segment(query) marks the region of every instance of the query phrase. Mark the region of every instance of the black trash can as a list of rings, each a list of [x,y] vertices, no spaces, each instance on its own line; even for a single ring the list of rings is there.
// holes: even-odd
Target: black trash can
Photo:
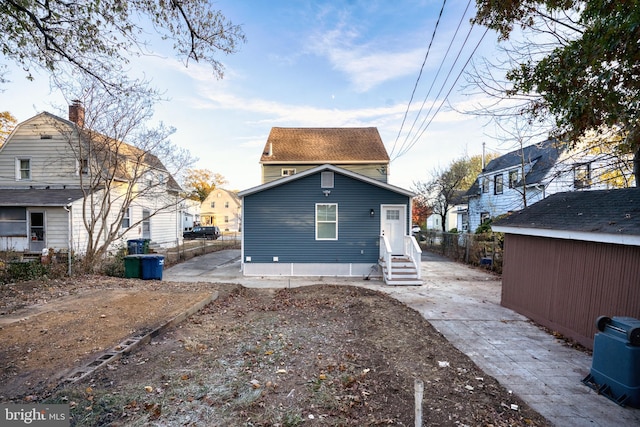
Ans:
[[[164,262],[164,256],[160,255],[149,254],[140,256],[141,268],[141,278],[144,280],[161,280],[162,278]]]
[[[592,365],[590,373],[582,382],[589,386],[601,394],[622,406],[628,406],[640,409],[640,320],[628,317],[611,317],[601,316],[596,320],[596,326],[599,331],[594,338]]]
[[[127,246],[128,254],[130,255],[141,254],[145,253],[144,250],[144,240],[137,239],[127,240]]]

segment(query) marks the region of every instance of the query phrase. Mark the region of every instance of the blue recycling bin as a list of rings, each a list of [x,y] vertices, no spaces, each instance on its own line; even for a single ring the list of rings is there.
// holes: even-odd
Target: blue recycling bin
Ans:
[[[127,246],[128,254],[131,255],[141,254],[145,253],[144,250],[145,241],[141,239],[133,239],[127,241]]]
[[[164,263],[164,256],[160,255],[150,254],[145,255],[140,255],[140,271],[141,273],[140,278],[144,280],[162,280],[163,269]]]
[[[628,317],[612,317],[600,316],[595,323],[599,331],[594,338],[592,365],[590,373],[582,382],[622,406],[628,406],[640,409],[640,320]]]

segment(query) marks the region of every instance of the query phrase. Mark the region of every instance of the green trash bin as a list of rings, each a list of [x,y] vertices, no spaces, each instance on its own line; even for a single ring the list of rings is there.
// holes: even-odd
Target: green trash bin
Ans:
[[[128,278],[141,278],[141,260],[139,255],[128,255],[124,257],[125,277]]]

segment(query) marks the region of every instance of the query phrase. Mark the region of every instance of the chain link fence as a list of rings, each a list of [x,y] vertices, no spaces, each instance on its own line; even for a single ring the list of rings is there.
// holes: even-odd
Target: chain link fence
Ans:
[[[419,242],[422,249],[443,255],[456,261],[472,265],[481,266],[498,273],[502,273],[503,253],[503,243],[504,239],[503,234],[495,232],[479,234],[450,233],[435,231],[422,231],[416,234],[416,238]]]

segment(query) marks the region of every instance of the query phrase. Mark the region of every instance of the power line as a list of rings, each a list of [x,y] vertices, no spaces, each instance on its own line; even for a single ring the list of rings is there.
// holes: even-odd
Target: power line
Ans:
[[[401,126],[391,151],[391,156],[394,151],[409,111],[410,107],[412,101],[422,74],[425,65],[429,55],[432,44],[435,38],[436,33],[446,4],[446,0],[444,0],[433,32],[431,38],[430,42],[421,67],[415,84],[401,124]]]
[[[488,32],[488,27],[484,32],[482,36],[474,48],[471,54],[460,71],[458,75],[444,98],[438,107],[436,111],[419,135],[416,136],[411,144],[402,152],[397,155],[394,159],[395,159],[406,153],[417,143],[419,139],[424,133],[435,117],[438,113],[445,102],[461,76],[464,70],[470,61]]]
[[[402,152],[404,147],[408,140],[421,114],[431,92],[438,78],[454,42],[461,27],[467,12],[471,4],[471,0],[469,0],[465,9],[458,23],[457,27],[449,44],[438,69],[432,81],[431,85],[413,122],[411,127],[407,133],[403,142],[398,152]],[[454,62],[453,67],[457,61],[468,39],[470,32],[470,30]],[[451,73],[451,70],[450,70],[443,84],[443,88]],[[433,103],[427,115],[428,116],[433,108]],[[442,87],[437,95],[441,94]],[[402,126],[399,135],[402,130]],[[400,156],[399,154],[396,158]],[[395,150],[395,143],[394,148]]]

